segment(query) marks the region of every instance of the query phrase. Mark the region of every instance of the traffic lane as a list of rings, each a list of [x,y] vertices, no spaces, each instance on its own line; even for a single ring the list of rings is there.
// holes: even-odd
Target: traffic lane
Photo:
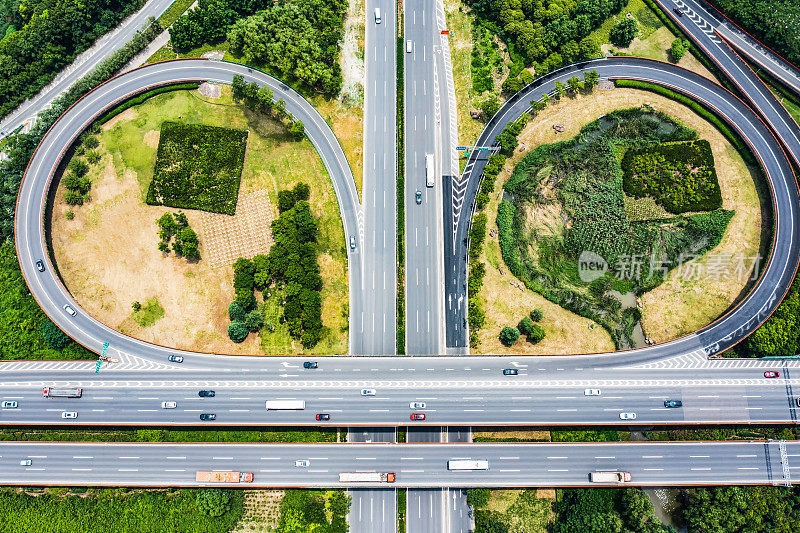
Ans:
[[[17,402],[17,408],[2,409],[0,418],[5,424],[138,425],[305,425],[338,427],[351,424],[366,425],[438,426],[443,425],[494,425],[499,420],[514,425],[626,425],[737,422],[791,422],[796,414],[796,399],[788,397],[785,385],[778,383],[758,386],[730,386],[654,387],[644,390],[634,387],[599,387],[588,389],[581,387],[537,388],[533,386],[494,388],[492,394],[475,393],[474,389],[442,388],[423,390],[388,388],[377,389],[375,396],[364,396],[355,388],[311,391],[307,389],[280,390],[273,393],[249,390],[209,387],[217,395],[212,398],[199,397],[197,388],[165,389],[152,388],[132,389],[85,388],[82,398],[43,398],[40,389],[5,390],[2,400]],[[304,400],[305,410],[266,410],[266,400]],[[668,400],[683,401],[682,407],[668,409],[663,403]],[[198,417],[204,413],[214,413],[217,420],[201,422]],[[61,419],[61,412],[75,412],[79,417],[71,420]],[[425,421],[411,421],[411,414],[425,414]],[[620,413],[635,413],[636,420],[621,419]],[[316,421],[316,414],[329,414],[329,421]],[[175,402],[176,408],[162,408],[162,402]],[[425,406],[412,408],[414,402]]]
[[[445,530],[444,524],[447,520],[447,510],[444,499],[447,491],[440,489],[418,489],[409,489],[407,493],[406,516],[407,531],[423,533],[439,533]]]
[[[229,470],[255,473],[255,486],[351,486],[337,481],[340,472],[395,472],[397,477],[396,486],[421,487],[490,486],[598,486],[589,482],[589,472],[622,471],[631,472],[631,484],[652,485],[735,484],[784,482],[780,466],[766,462],[767,451],[772,452],[772,463],[780,443],[671,442],[667,443],[448,444],[400,445],[396,444],[330,445],[153,444],[79,443],[3,443],[0,447],[0,483],[120,485],[124,484],[193,485],[196,470]],[[478,471],[452,471],[447,469],[447,461],[453,459],[488,460],[490,469]],[[787,443],[787,450],[797,452],[798,442]],[[297,460],[309,460],[307,467],[294,466]],[[18,464],[24,458],[33,461],[28,467]]]

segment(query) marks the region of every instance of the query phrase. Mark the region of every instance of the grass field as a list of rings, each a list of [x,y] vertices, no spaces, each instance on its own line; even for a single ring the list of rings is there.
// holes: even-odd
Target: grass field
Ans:
[[[157,298],[152,298],[147,300],[146,304],[142,306],[140,310],[133,312],[132,317],[134,320],[140,327],[145,328],[151,326],[164,316],[164,308],[159,303]]]
[[[227,337],[227,305],[233,300],[232,273],[230,267],[213,268],[202,259],[206,243],[199,211],[186,211],[191,227],[197,232],[201,246],[201,260],[195,264],[162,255],[156,248],[158,236],[155,221],[167,208],[144,205],[144,197],[152,177],[162,121],[222,126],[249,131],[239,197],[262,190],[269,194],[269,207],[277,215],[277,190],[290,188],[301,181],[311,186],[311,209],[318,219],[321,274],[323,278],[323,323],[330,331],[329,353],[346,353],[347,343],[347,320],[341,317],[348,298],[347,263],[344,234],[335,191],[316,151],[309,140],[291,141],[283,125],[233,104],[227,85],[219,99],[206,98],[195,91],[181,91],[159,95],[109,121],[98,138],[103,159],[91,172],[93,201],[79,210],[73,220],[67,220],[61,207],[54,209],[53,234],[55,254],[66,283],[79,302],[96,318],[135,337],[176,347],[221,353],[258,354],[297,353],[263,350],[259,337],[253,335],[240,345],[233,344]],[[131,316],[131,301],[144,302],[157,297],[165,316],[150,327],[142,328]]]

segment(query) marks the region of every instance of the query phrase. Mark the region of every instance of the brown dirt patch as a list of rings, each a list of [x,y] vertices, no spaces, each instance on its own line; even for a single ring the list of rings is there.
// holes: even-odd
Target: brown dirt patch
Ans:
[[[280,511],[279,506],[284,494],[283,490],[261,490],[259,491],[244,491],[244,513],[240,520],[236,525],[232,533],[270,533],[277,527],[280,517]]]
[[[483,431],[473,432],[473,438],[478,437],[496,439],[521,439],[535,441],[545,441],[549,442],[551,439],[549,431],[535,430],[528,430],[530,431],[512,429],[511,430]]]
[[[516,152],[506,165],[497,182],[496,191],[487,208],[491,230],[495,221],[502,188],[515,164],[534,147],[575,137],[581,127],[615,109],[629,108],[648,103],[696,130],[700,138],[707,139],[711,146],[723,199],[723,208],[736,211],[720,244],[701,258],[700,263],[707,264],[737,254],[756,255],[760,246],[761,214],[754,170],[747,167],[735,150],[713,126],[684,106],[657,94],[633,89],[618,88],[554,102],[532,119],[520,135],[520,144],[528,147],[525,152]],[[588,353],[614,350],[610,338],[603,328],[597,325],[591,330],[589,320],[564,310],[535,293],[512,286],[510,282],[516,281],[502,262],[497,237],[488,236],[483,256],[487,265],[487,272],[481,294],[486,312],[486,326],[479,333],[481,344],[476,353],[510,354],[514,353],[537,354]],[[666,282],[640,299],[644,316],[643,325],[648,336],[655,341],[665,341],[698,329],[717,318],[739,294],[746,283],[747,279],[695,280],[679,280],[673,270]],[[545,317],[541,324],[548,336],[538,345],[531,346],[522,338],[511,348],[504,347],[496,337],[504,325],[516,325],[533,307],[541,307]],[[562,123],[566,129],[557,134],[551,125]],[[499,273],[497,266],[502,266],[503,274]]]
[[[134,108],[130,108],[117,115],[101,126],[103,130],[108,130],[112,128],[117,122],[131,120],[138,116],[138,112]]]
[[[156,130],[150,130],[145,134],[144,139],[145,144],[152,148],[157,148],[160,138],[160,131]]]

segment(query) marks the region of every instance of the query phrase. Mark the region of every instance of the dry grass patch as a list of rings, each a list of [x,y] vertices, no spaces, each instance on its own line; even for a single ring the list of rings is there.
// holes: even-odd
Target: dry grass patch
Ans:
[[[281,490],[259,490],[257,491],[244,491],[244,513],[232,533],[270,533],[277,527],[280,517],[280,503],[285,492]]]
[[[473,432],[473,440],[478,437],[482,438],[497,439],[515,439],[535,441],[542,441],[549,442],[551,439],[549,431],[537,430],[526,430],[508,429],[510,430],[482,431]]]
[[[363,154],[364,130],[362,101],[344,103],[337,100],[327,100],[319,96],[312,99],[311,102],[331,127],[340,143],[353,173],[358,193],[362,195],[363,179]]]
[[[595,90],[593,94],[555,101],[532,119],[520,135],[520,148],[507,163],[497,182],[496,192],[486,209],[490,222],[489,229],[493,229],[503,185],[510,175],[510,171],[530,148],[571,138],[578,134],[581,127],[613,110],[634,107],[647,103],[695,129],[700,137],[710,141],[723,199],[723,207],[736,212],[718,246],[704,255],[699,261],[704,264],[738,252],[749,257],[758,253],[761,233],[761,205],[756,187],[758,170],[747,167],[736,151],[712,125],[681,104],[650,92],[624,88],[607,91]],[[483,257],[488,268],[481,293],[486,313],[486,325],[479,333],[481,343],[477,353],[511,354],[515,353],[538,354],[585,353],[613,351],[614,347],[607,332],[587,319],[566,311],[529,290],[516,287],[511,283],[521,283],[509,273],[502,261],[496,235],[488,235]],[[715,319],[733,302],[748,280],[677,280],[674,270],[666,282],[640,299],[645,331],[652,340],[664,341],[701,328]],[[545,317],[541,324],[548,336],[537,345],[531,346],[522,338],[510,349],[502,345],[497,337],[503,326],[515,325],[534,307],[541,307]],[[566,130],[557,134],[552,125],[562,123]]]

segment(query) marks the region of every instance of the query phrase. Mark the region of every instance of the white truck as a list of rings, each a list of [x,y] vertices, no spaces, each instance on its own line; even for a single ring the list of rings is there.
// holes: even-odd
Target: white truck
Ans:
[[[433,154],[426,154],[426,187],[434,187],[435,183],[434,174],[435,176],[434,159]]]
[[[339,473],[339,482],[376,482],[395,483],[396,473],[362,472],[357,472],[353,473]]]
[[[267,400],[265,403],[265,408],[268,410],[305,410],[305,400]]]
[[[47,398],[52,397],[59,397],[80,398],[82,395],[82,388],[65,388],[47,387],[43,387],[43,397]]]
[[[488,460],[484,460],[461,459],[457,460],[448,460],[447,466],[449,470],[489,470],[489,465]]]
[[[589,472],[590,482],[597,483],[616,483],[631,482],[631,474],[628,472]]]

